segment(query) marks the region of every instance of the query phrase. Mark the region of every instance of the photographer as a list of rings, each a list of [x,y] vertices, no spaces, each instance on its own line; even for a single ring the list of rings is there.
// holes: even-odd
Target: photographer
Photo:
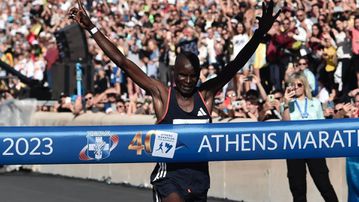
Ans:
[[[256,91],[259,96],[260,99],[262,100],[266,100],[267,98],[267,94],[261,82],[259,77],[258,77],[254,74],[250,74],[250,75],[244,78],[244,85],[245,93],[247,94],[251,92],[249,91]]]
[[[232,102],[231,105],[228,105],[227,108],[228,113],[229,117],[236,118],[247,118],[248,110],[246,107],[246,101],[243,99],[237,99],[237,100]]]
[[[242,118],[249,119],[252,121],[258,121],[259,115],[259,106],[260,108],[259,102],[257,97],[253,96],[249,96],[245,99],[237,99],[236,101],[232,102],[232,106],[231,104],[228,108],[227,107],[229,116],[233,118]]]
[[[325,201],[336,202],[338,199],[329,178],[329,172],[325,158],[320,158],[316,159],[287,159],[287,165],[289,184],[293,197],[293,201],[306,201],[306,166],[308,166],[310,173],[315,184],[316,185]],[[312,97],[311,90],[307,80],[303,73],[294,73],[291,77],[290,84],[285,91],[283,108],[282,113],[283,120],[309,120],[324,119],[322,106],[319,100]]]
[[[59,99],[58,103],[56,103],[54,107],[56,112],[74,112],[74,106],[71,101],[71,98],[64,94],[62,94]]]
[[[276,90],[267,96],[266,102],[263,105],[263,109],[260,111],[259,116],[259,121],[277,120],[281,120],[282,118],[281,114],[280,113],[280,104],[283,100],[283,92],[280,90]]]

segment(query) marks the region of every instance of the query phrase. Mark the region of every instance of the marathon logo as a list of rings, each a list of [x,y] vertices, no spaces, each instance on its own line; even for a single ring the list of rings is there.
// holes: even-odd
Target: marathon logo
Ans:
[[[79,154],[79,159],[82,160],[86,161],[91,160],[95,160],[99,161],[105,159],[109,157],[112,150],[116,148],[119,142],[119,137],[116,135],[111,135],[110,131],[88,131],[86,136],[87,140],[87,145],[83,147]]]

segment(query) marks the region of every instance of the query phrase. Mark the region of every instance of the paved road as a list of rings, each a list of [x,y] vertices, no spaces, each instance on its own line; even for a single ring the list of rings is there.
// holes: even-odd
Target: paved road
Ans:
[[[149,189],[138,188],[116,184],[108,184],[101,182],[89,180],[69,178],[59,176],[39,174],[26,171],[17,171],[19,172],[3,173],[0,174],[0,201],[3,202],[100,202],[148,202],[152,202],[152,191]],[[207,202],[229,202],[229,200],[223,200],[210,198]]]

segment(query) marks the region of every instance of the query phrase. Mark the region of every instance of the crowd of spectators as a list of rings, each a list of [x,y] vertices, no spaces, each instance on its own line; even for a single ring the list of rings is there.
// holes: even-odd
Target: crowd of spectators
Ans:
[[[253,56],[216,98],[212,117],[229,118],[243,118],[258,121],[281,119],[280,107],[288,81],[293,73],[301,72],[306,76],[312,91],[312,95],[321,101],[325,117],[330,118],[358,117],[359,101],[359,19],[357,10],[359,6],[355,0],[276,0],[275,12],[282,8],[281,14]],[[182,51],[191,51],[198,54],[201,65],[200,83],[215,77],[229,61],[233,59],[247,42],[257,27],[256,16],[261,15],[261,1],[251,0],[109,0],[88,0],[83,2],[92,19],[104,34],[117,44],[120,50],[149,76],[160,80],[167,85],[172,85],[171,69],[174,64],[176,54]],[[72,22],[66,19],[67,10],[77,1],[67,0],[34,0],[9,0],[0,2],[2,13],[0,17],[0,55],[1,59],[29,78],[36,79],[47,85],[47,72],[59,57],[54,33]],[[85,93],[82,98],[69,95],[62,95],[54,106],[39,106],[40,111],[72,112],[76,114],[95,112],[130,114],[154,114],[151,100],[141,88],[136,85],[115,65],[103,53],[91,37],[87,34],[89,51],[91,55],[94,69],[94,91]],[[1,100],[12,97],[19,98],[26,96],[26,86],[15,77],[0,70],[0,82]]]

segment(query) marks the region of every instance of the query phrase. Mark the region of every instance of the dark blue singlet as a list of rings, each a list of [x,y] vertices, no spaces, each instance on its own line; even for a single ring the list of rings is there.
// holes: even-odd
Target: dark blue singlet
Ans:
[[[151,182],[154,187],[154,201],[160,201],[160,199],[165,197],[172,192],[176,192],[187,201],[194,201],[189,199],[194,197],[200,199],[195,201],[206,201],[207,192],[210,186],[210,179],[209,175],[208,162],[199,162],[197,163],[157,163],[151,175]],[[159,120],[158,124],[176,124],[211,123],[212,121],[211,117],[201,96],[198,90],[194,93],[194,106],[192,112],[184,112],[179,106],[176,99],[176,90],[172,87],[169,91],[169,101],[167,105],[166,113],[163,119]]]

